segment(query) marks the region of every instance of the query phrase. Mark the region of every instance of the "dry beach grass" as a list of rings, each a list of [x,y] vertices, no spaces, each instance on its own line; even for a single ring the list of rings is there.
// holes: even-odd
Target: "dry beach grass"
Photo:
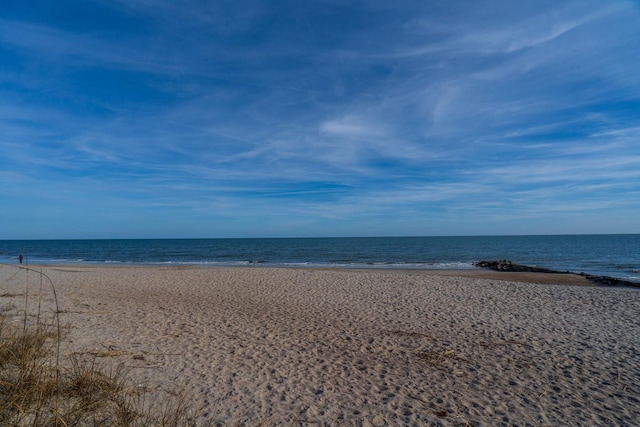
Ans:
[[[103,366],[125,366],[132,387],[144,386],[146,399],[157,402],[183,386],[189,396],[189,408],[197,413],[197,422],[225,425],[354,425],[479,426],[633,425],[640,416],[640,297],[637,289],[589,287],[579,277],[569,276],[556,280],[552,276],[471,271],[448,272],[245,268],[171,268],[149,267],[51,266],[45,268],[58,290],[60,319],[67,327],[61,342],[62,353],[100,361]],[[16,306],[4,315],[19,315],[23,282],[9,266],[0,269],[4,304]],[[55,311],[52,297],[31,292],[31,308],[40,297],[43,310]]]
[[[61,331],[60,314],[53,287],[53,311],[42,312],[43,286],[39,287],[36,295],[29,295],[28,268],[19,268],[24,272],[23,293],[3,292],[0,299],[24,299],[23,309],[16,311],[13,303],[4,304],[0,313],[0,426],[51,426],[180,426],[193,425],[193,417],[184,395],[168,398],[163,405],[154,405],[146,400],[145,390],[131,386],[127,371],[122,364],[103,366],[92,352],[85,354],[70,354],[62,361],[60,357]],[[29,310],[30,298],[38,303]],[[36,278],[42,279],[44,275],[35,273]],[[15,273],[7,281],[17,279]],[[88,354],[95,357],[83,357]]]

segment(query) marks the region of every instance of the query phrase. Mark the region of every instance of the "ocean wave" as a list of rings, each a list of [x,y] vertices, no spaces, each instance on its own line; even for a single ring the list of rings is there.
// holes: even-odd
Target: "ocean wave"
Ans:
[[[224,267],[245,266],[256,267],[313,268],[348,268],[381,269],[387,268],[398,269],[471,269],[476,268],[472,262],[357,262],[353,261],[345,262],[341,262],[277,261],[278,262],[263,260],[227,260],[223,261],[205,260],[197,261],[193,260],[187,261],[139,261],[135,262],[127,261],[108,260],[102,261],[79,261],[79,263],[92,264],[116,264],[162,266],[217,266]]]
[[[473,261],[484,259],[509,259],[519,264],[537,266],[555,270],[636,279],[640,276],[640,260],[636,249],[640,243],[640,235],[612,235],[608,236],[501,236],[455,237],[326,238],[256,239],[172,239],[16,241],[0,241],[0,263],[17,264],[20,252],[25,258],[25,263],[34,264],[151,265],[167,266],[178,265],[269,267],[295,268],[299,267],[385,269],[474,269]]]

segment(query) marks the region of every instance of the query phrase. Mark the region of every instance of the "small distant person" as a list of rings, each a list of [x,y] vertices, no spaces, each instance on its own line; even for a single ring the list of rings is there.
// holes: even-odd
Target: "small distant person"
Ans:
[[[20,254],[18,258],[19,259],[19,263],[22,264],[23,258],[24,257]]]

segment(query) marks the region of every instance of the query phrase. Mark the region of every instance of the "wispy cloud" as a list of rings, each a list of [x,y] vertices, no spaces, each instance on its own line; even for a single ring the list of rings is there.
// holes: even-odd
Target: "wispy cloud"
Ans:
[[[46,57],[54,63],[63,64],[67,67],[87,67],[104,66],[139,71],[174,75],[187,71],[177,63],[172,63],[161,60],[155,55],[152,48],[148,50],[136,40],[114,40],[113,35],[89,33],[73,33],[46,26],[6,20],[1,20],[0,25],[0,38],[5,45],[13,46],[18,49],[31,51],[38,56]]]
[[[378,125],[362,123],[348,118],[341,120],[331,120],[321,123],[320,128],[321,132],[329,135],[348,138],[358,138],[377,137],[384,136],[384,131],[380,129]]]
[[[13,8],[0,19],[0,177],[0,196],[7,198],[12,210],[0,212],[0,224],[15,224],[38,208],[51,214],[51,223],[68,224],[67,217],[75,217],[88,237],[92,227],[144,229],[147,236],[161,235],[171,223],[179,231],[201,227],[203,235],[234,234],[253,235],[278,234],[446,234],[502,232],[500,221],[507,221],[512,232],[528,223],[536,226],[520,232],[546,232],[545,221],[554,218],[560,223],[581,212],[595,224],[620,218],[627,227],[640,206],[640,129],[637,125],[640,94],[640,13],[631,1],[570,1],[559,4],[519,4],[501,0],[466,5],[370,2],[366,4],[268,2],[211,2],[195,0],[180,3],[158,0],[109,1],[95,0],[67,15],[30,8]],[[626,231],[640,232],[638,222]],[[0,226],[0,238],[11,231]]]

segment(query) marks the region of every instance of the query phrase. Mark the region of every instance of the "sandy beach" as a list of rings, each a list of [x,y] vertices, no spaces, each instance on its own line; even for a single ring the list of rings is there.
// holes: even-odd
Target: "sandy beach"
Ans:
[[[61,320],[66,330],[61,348],[64,354],[82,354],[99,358],[102,364],[126,364],[134,381],[159,398],[167,391],[186,389],[202,423],[213,420],[221,425],[477,426],[637,425],[640,415],[640,295],[639,289],[595,287],[579,276],[488,272],[483,270],[437,271],[160,267],[66,266],[39,266],[55,283]],[[25,272],[9,265],[0,267],[1,305],[24,309]],[[51,313],[55,310],[51,288],[34,271],[29,271],[29,311],[41,305]]]

